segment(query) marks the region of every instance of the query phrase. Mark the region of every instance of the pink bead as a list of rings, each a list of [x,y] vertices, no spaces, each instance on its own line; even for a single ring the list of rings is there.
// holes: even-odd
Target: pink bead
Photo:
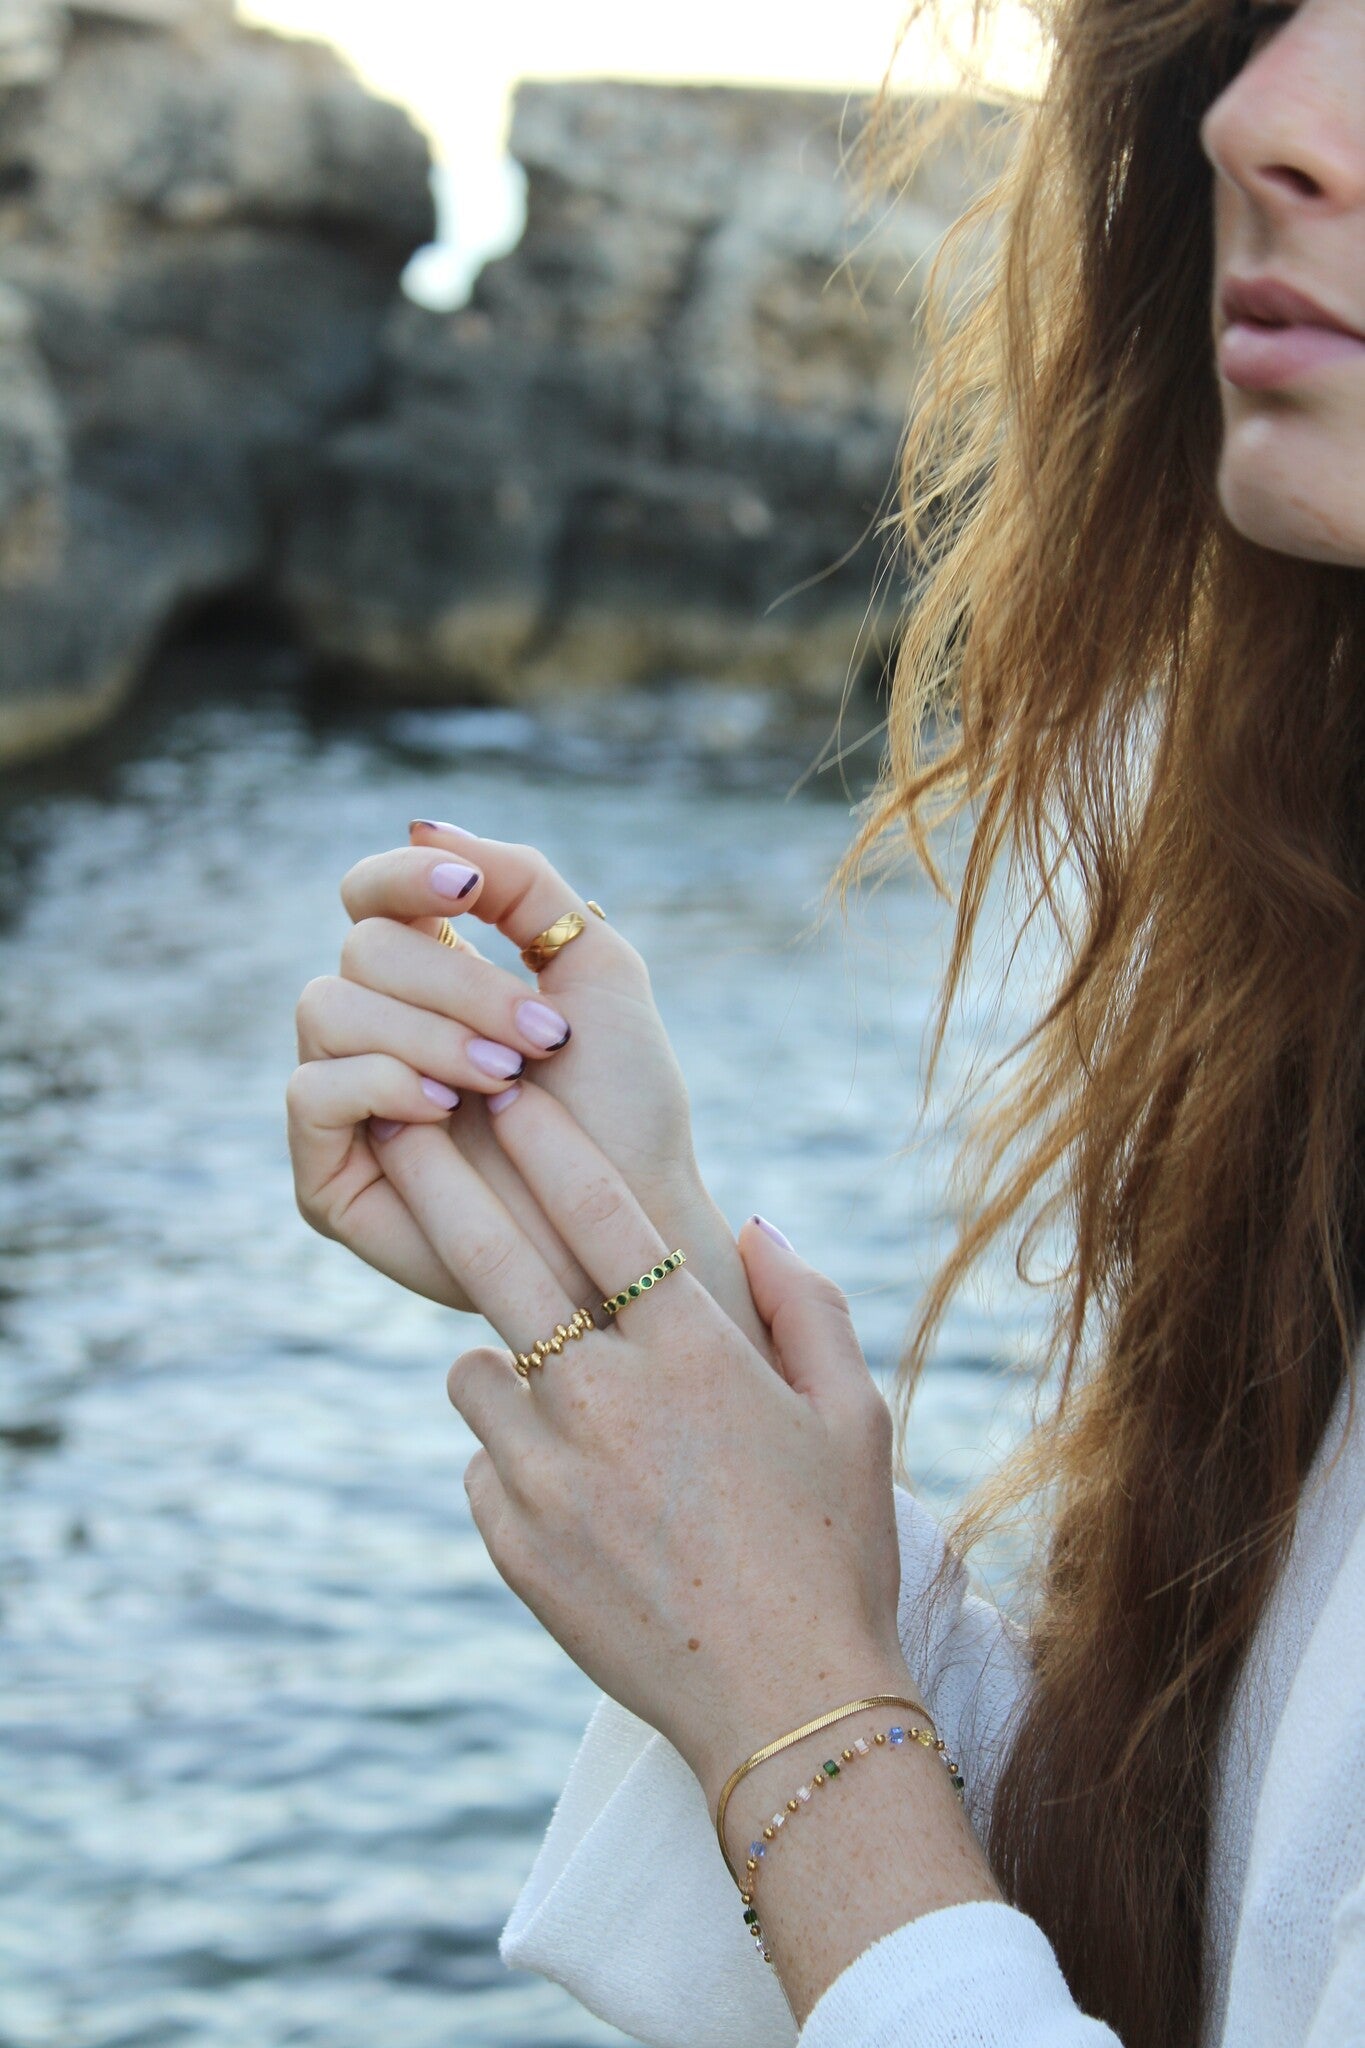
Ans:
[[[811,1788],[808,1784],[804,1784],[796,1790],[795,1795],[796,1799],[803,1804],[808,1803],[811,1797]]]
[[[787,1818],[785,1811],[778,1811],[772,1818],[770,1825],[776,1829],[780,1829],[784,1825]]]
[[[865,1738],[859,1737],[854,1740],[852,1746],[856,1753],[860,1755],[867,1755],[869,1751],[869,1744]]]

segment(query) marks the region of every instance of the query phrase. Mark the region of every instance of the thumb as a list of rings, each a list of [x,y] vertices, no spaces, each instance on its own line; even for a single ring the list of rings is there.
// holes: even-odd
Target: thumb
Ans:
[[[865,1392],[870,1376],[851,1322],[846,1298],[833,1281],[803,1260],[780,1232],[763,1218],[754,1215],[743,1226],[738,1241],[755,1307],[772,1334],[779,1370],[794,1390],[820,1402],[854,1386]]]

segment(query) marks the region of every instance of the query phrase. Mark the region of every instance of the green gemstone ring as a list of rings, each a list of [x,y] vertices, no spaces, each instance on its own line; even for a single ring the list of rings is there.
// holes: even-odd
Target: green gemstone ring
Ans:
[[[686,1254],[680,1249],[674,1251],[635,1281],[603,1302],[603,1309],[608,1317],[615,1317],[623,1308],[649,1290],[686,1262]]]

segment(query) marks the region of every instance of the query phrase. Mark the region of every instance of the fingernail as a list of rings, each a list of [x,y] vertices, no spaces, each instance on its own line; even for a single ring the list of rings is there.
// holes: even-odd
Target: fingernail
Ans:
[[[756,1214],[750,1219],[773,1240],[784,1248],[791,1250],[795,1248],[781,1230],[760,1215]]]
[[[434,1079],[424,1077],[421,1082],[422,1091],[427,1098],[444,1109],[453,1109],[458,1106],[460,1098],[456,1090]]]
[[[410,832],[420,828],[432,831],[446,833],[454,833],[459,829],[450,823],[428,819],[417,818],[410,820],[409,827]]]
[[[369,1120],[370,1135],[381,1142],[391,1138],[407,1126],[402,1122],[372,1116]]]
[[[488,1110],[494,1115],[500,1114],[514,1103],[522,1091],[520,1086],[513,1086],[487,1099]]]
[[[468,894],[476,885],[480,878],[478,870],[461,863],[447,862],[438,865],[432,870],[429,879],[431,887],[440,894],[448,898],[459,899]]]
[[[526,1062],[519,1052],[500,1043],[480,1038],[469,1040],[467,1051],[471,1063],[481,1072],[492,1078],[506,1080],[521,1074]]]
[[[518,1026],[531,1043],[541,1050],[556,1050],[567,1042],[571,1035],[571,1027],[565,1019],[550,1007],[538,1002],[529,1000],[521,1003],[515,1013]]]

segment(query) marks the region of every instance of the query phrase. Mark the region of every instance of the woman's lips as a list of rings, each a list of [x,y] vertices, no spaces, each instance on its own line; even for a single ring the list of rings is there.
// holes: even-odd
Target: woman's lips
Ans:
[[[1365,361],[1365,338],[1298,292],[1274,279],[1228,280],[1220,303],[1224,321],[1217,348],[1219,374],[1229,383],[1248,392],[1283,388],[1305,381],[1347,359]]]

